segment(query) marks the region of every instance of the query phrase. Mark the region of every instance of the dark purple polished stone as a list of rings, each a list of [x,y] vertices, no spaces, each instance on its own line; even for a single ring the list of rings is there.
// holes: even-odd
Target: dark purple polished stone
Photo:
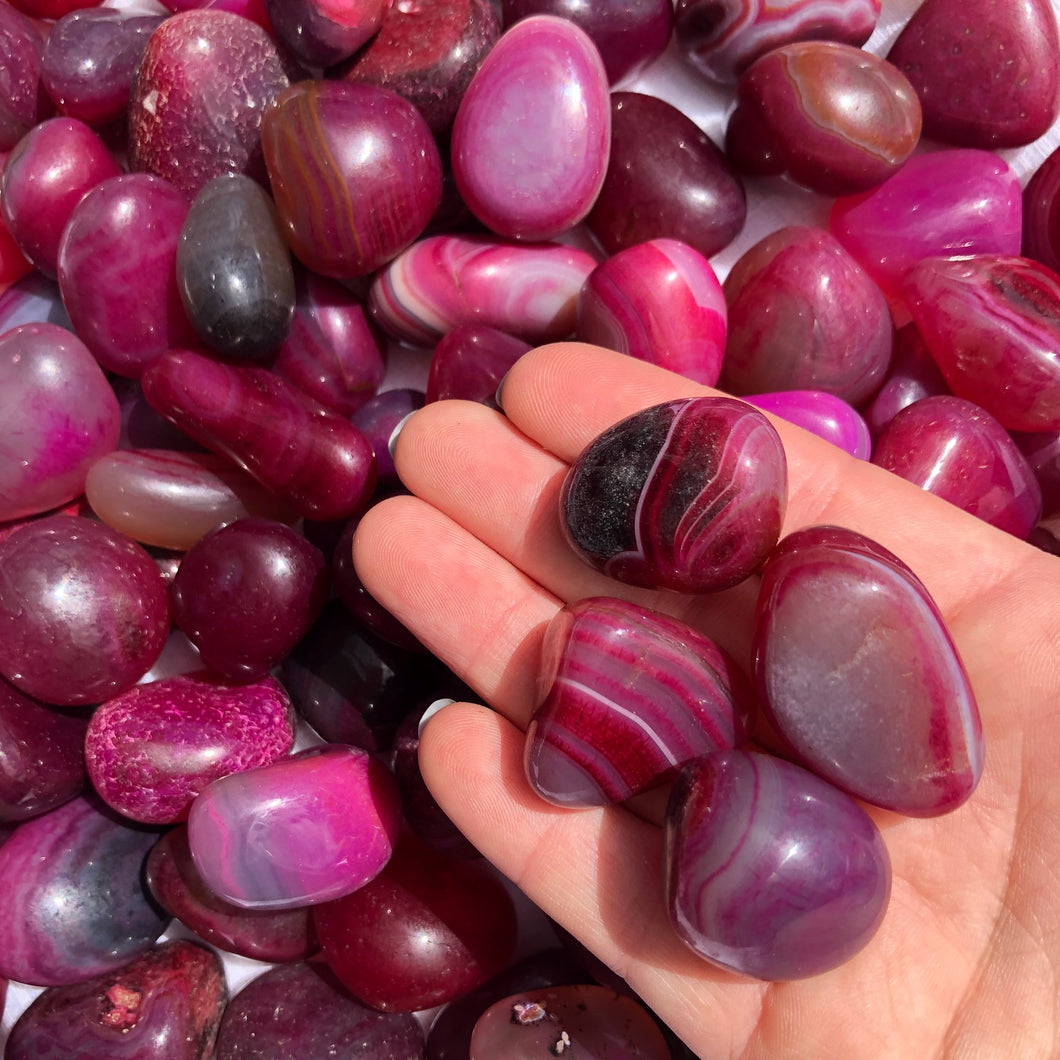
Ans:
[[[423,116],[434,135],[443,140],[448,137],[460,101],[479,64],[501,34],[500,22],[494,4],[487,0],[433,0],[429,3],[391,3],[386,6],[379,31],[353,59],[333,73],[343,79],[371,84],[394,91],[414,104]]]
[[[115,176],[96,185],[74,206],[60,240],[57,272],[62,298],[76,332],[104,368],[123,376],[139,378],[148,364],[170,347],[194,343],[197,339],[181,302],[175,265],[179,237],[189,203],[174,184],[146,172]]]
[[[44,86],[61,113],[97,128],[126,116],[133,78],[151,35],[165,17],[153,14],[132,14],[110,8],[99,7],[69,12],[51,27],[43,52],[41,78]]]
[[[315,625],[282,663],[280,676],[298,711],[326,741],[356,744],[374,752],[389,749],[398,725],[415,703],[431,694],[439,675],[440,664],[424,654],[422,648],[398,647],[369,631],[337,600],[326,605]]]
[[[1023,191],[1023,230],[1021,254],[1038,261],[1055,271],[1060,271],[1060,146],[1051,152],[1033,172]]]
[[[304,269],[297,269],[295,275],[296,302],[291,326],[272,365],[272,369],[324,406],[346,417],[353,416],[376,392],[385,377],[386,361],[379,340],[360,301],[342,284]],[[355,417],[354,424],[361,427]]]
[[[332,80],[299,82],[282,92],[267,110],[262,127],[262,144],[272,189],[286,240],[295,256],[307,267],[328,277],[362,278],[390,261],[420,235],[441,202],[442,168],[439,151],[427,123],[412,104],[392,91],[367,84]]]
[[[179,825],[161,836],[151,850],[145,863],[145,879],[151,894],[160,906],[203,940],[227,952],[251,959],[267,962],[291,962],[305,959],[318,950],[307,907],[271,911],[248,910],[224,901],[206,886],[192,859],[186,825]]]
[[[694,248],[677,240],[659,238],[623,249],[603,261],[588,278],[578,301],[577,339],[609,348],[663,367],[708,386],[718,383],[726,346],[727,309],[724,293],[711,264]]]
[[[950,395],[933,395],[917,401],[898,412],[878,436],[872,462],[1023,540],[1027,537],[1042,513],[1042,494],[1034,471],[1008,432],[991,415],[973,402]]]
[[[80,794],[86,779],[83,749],[86,721],[78,716],[50,709],[22,694],[6,681],[0,678],[0,824],[16,823],[52,810]]]
[[[85,123],[70,117],[55,117],[36,126],[16,145],[7,159],[0,188],[0,203],[7,226],[22,251],[38,270],[50,278],[57,276],[60,239],[71,212],[83,195],[104,180],[121,174],[122,169],[100,137]]]
[[[66,705],[97,703],[127,690],[148,670],[161,652],[169,630],[169,611],[165,586],[156,564],[142,547],[105,525],[84,517],[56,515],[27,523],[0,542],[0,673],[23,692],[51,704]]]
[[[815,390],[788,390],[770,393],[749,395],[744,398],[756,407],[806,429],[859,459],[868,459],[871,452],[871,436],[867,423],[852,405],[833,394]]]
[[[373,452],[361,433],[340,415],[326,411],[283,378],[263,368],[249,365],[228,365],[188,350],[173,350],[156,359],[141,381],[148,403],[188,435],[212,451],[226,455],[307,518],[330,521],[349,517],[366,505],[376,482]]]
[[[345,0],[341,4],[330,0],[264,0],[264,6],[275,35],[301,62],[310,67],[320,68],[332,65],[350,57],[379,31],[388,0]]]
[[[865,536],[838,527],[820,526],[796,531],[782,540],[763,570],[752,650],[760,703],[778,733],[804,765],[861,800],[912,816],[935,816],[956,808],[972,794],[982,772],[984,760],[983,734],[974,693],[940,611],[920,581],[899,558]]]
[[[925,135],[947,143],[989,150],[1026,145],[1046,132],[1060,112],[1060,43],[1054,6],[1047,0],[1015,0],[1000,6],[990,0],[922,0],[892,44],[886,56],[911,82],[922,104]]]
[[[1031,259],[995,254],[981,254],[963,258],[928,258],[911,270],[905,281],[906,298],[915,323],[953,393],[986,408],[1007,430],[1044,431],[1060,429],[1060,275]]]
[[[323,964],[300,963],[268,970],[245,986],[228,1005],[218,1036],[216,1060],[327,1060],[336,1056],[348,1060],[421,1060],[424,1055],[423,1031],[415,1017],[407,1013],[386,1013],[373,1010],[354,999]]]
[[[522,339],[494,328],[473,324],[465,324],[448,331],[439,341],[432,354],[426,387],[425,400],[430,402],[452,398],[475,401],[499,410],[495,397],[502,379],[518,358],[533,347]]]
[[[185,819],[193,798],[213,780],[227,774],[264,766],[288,754],[295,740],[295,716],[284,688],[270,676],[249,685],[232,686],[207,673],[197,673],[141,684],[97,707],[89,721],[85,742],[85,761],[94,789],[113,808],[128,818],[150,824],[169,824]]]
[[[397,424],[412,412],[422,407],[425,402],[425,392],[414,388],[396,388],[378,393],[365,402],[351,417],[351,422],[360,429],[370,443],[375,457],[378,474],[378,487],[384,489],[399,488],[401,484],[388,448],[388,442]]]
[[[1042,492],[1043,516],[1050,517],[1060,513],[1060,431],[1041,433],[1009,432],[1030,465],[1037,479]]]
[[[739,702],[739,684],[734,692],[736,667],[709,638],[678,620],[618,599],[595,597],[564,606],[549,624],[543,638],[540,683],[541,700],[527,728],[524,764],[531,787],[551,803],[568,806],[591,806],[619,802],[670,777],[683,763],[710,751],[733,747],[744,739],[747,702]]]
[[[411,1012],[441,1004],[479,986],[503,968],[513,955],[518,923],[512,899],[498,876],[480,861],[453,861],[431,850],[412,835],[405,832],[387,865],[371,882],[342,898],[314,907],[313,917],[325,960],[347,989],[367,1005],[386,1012]]]
[[[689,244],[707,259],[729,245],[743,228],[747,210],[745,188],[718,146],[682,111],[664,100],[646,94],[621,91],[611,93],[611,149],[607,175],[586,222],[609,254],[656,238],[670,238]]]
[[[799,225],[784,227],[764,237],[741,256],[725,279],[724,290],[728,305],[728,334],[721,374],[721,389],[740,395],[789,390],[821,390],[857,405],[869,398],[880,385],[888,369],[893,350],[894,330],[888,305],[877,285],[835,237],[823,229]]]
[[[274,520],[248,517],[230,523],[206,535],[184,555],[169,593],[174,624],[196,645],[205,664],[231,681],[258,681],[282,661],[315,622],[329,594],[328,562],[320,551],[292,528]]]
[[[670,918],[679,936],[694,952],[722,968],[765,981],[788,980],[818,975],[842,964],[867,944],[882,920],[890,895],[891,871],[886,847],[873,821],[853,799],[797,765],[768,755],[735,750],[711,754],[686,765],[672,789],[665,827],[664,875]]]
[[[727,122],[725,151],[738,170],[755,175],[786,176],[799,185],[825,195],[850,195],[875,187],[897,171],[911,155],[919,140],[921,127],[920,105],[912,86],[896,67],[860,48],[840,42],[814,40],[785,45],[764,54],[741,75],[737,88],[736,107]]]
[[[886,378],[865,411],[865,418],[873,437],[877,437],[900,410],[913,402],[932,395],[949,393],[949,388],[915,324],[910,323],[896,330],[893,356]]]
[[[176,255],[177,276],[184,308],[200,340],[213,351],[233,358],[256,358],[276,351],[288,333],[294,310],[296,294],[290,253],[280,232],[274,204],[261,185],[244,174],[226,173],[212,179],[195,196],[182,227]]]
[[[738,583],[758,568],[777,541],[787,499],[787,472],[783,446],[776,431],[763,414],[744,402],[726,396],[675,400],[640,411],[606,430],[585,449],[568,471],[560,495],[561,522],[569,543],[587,563],[609,576],[629,584],[687,592],[712,592]]]
[[[47,28],[8,3],[0,3],[0,151],[10,151],[35,124],[49,115],[50,102],[40,83],[43,53],[47,36]]]
[[[152,904],[142,882],[143,861],[160,832],[126,822],[93,800],[80,797],[22,824],[0,848],[0,888],[5,895],[6,915],[0,922],[0,975],[24,983],[43,986],[70,984],[117,969],[128,961],[148,951],[165,928],[168,919]]]
[[[241,172],[267,183],[261,141],[262,118],[271,101],[291,83],[276,45],[259,25],[238,15],[220,10],[183,11],[165,20],[151,36],[133,82],[129,104],[129,149],[131,169],[152,172],[173,182],[190,201],[211,178],[226,172]]]
[[[223,967],[216,953],[204,946],[185,939],[164,942],[117,970],[75,984],[51,987],[38,996],[15,1023],[5,1049],[5,1060],[162,1060],[210,1060],[228,996]]]

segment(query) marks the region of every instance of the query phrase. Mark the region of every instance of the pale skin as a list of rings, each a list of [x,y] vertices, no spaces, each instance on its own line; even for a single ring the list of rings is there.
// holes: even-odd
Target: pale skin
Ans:
[[[522,770],[523,730],[537,701],[536,675],[542,632],[562,603],[592,595],[622,596],[679,615],[745,660],[756,587],[753,580],[715,596],[685,597],[624,587],[587,567],[563,539],[556,498],[567,467],[597,434],[631,412],[671,398],[710,393],[705,388],[636,360],[592,347],[563,343],[534,350],[515,366],[503,384],[504,417],[482,405],[448,401],[425,407],[408,421],[395,444],[396,465],[412,496],[389,499],[366,513],[354,542],[354,558],[365,585],[490,705],[449,705],[425,725],[420,752],[423,772],[438,802],[488,859],[630,984],[703,1060],[722,1058],[914,1060],[1060,1057],[1060,561],[777,419],[788,461],[789,495],[784,532],[821,522],[842,525],[873,537],[912,567],[939,605],[970,676],[982,717],[987,749],[983,779],[967,804],[939,819],[909,819],[872,809],[893,861],[890,907],[876,936],[847,964],[812,979],[766,985],[713,967],[687,950],[670,929],[660,884],[662,791],[629,806],[574,811],[549,807],[530,790]]]

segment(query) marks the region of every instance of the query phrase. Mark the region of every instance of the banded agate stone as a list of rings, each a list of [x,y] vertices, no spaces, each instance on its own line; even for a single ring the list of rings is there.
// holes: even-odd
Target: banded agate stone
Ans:
[[[690,949],[719,967],[761,980],[783,981],[818,975],[847,961],[867,944],[881,923],[890,896],[891,868],[885,844],[872,819],[853,799],[795,763],[761,753],[732,750],[715,752],[689,763],[679,774],[668,803],[664,835],[664,884],[670,919],[679,937]]]
[[[984,768],[983,732],[973,690],[941,613],[921,582],[899,558],[864,535],[838,527],[816,525],[790,534],[780,543],[765,566],[755,615],[753,666],[762,709],[799,761],[834,785],[865,801],[909,816],[928,817],[950,812],[969,798]]]
[[[745,706],[734,691],[736,668],[710,639],[678,620],[618,599],[595,597],[564,606],[548,625],[543,641],[540,686],[542,698],[527,727],[524,763],[528,780],[538,795],[559,806],[591,806],[619,802],[667,778],[686,761],[714,750],[736,746],[745,734]]]
[[[711,592],[734,585],[760,567],[778,539],[787,499],[787,466],[780,437],[763,413],[744,402],[724,396],[673,400],[638,412],[607,429],[579,455],[564,479],[560,495],[560,519],[568,542],[587,563],[616,580],[639,586],[689,592]]]

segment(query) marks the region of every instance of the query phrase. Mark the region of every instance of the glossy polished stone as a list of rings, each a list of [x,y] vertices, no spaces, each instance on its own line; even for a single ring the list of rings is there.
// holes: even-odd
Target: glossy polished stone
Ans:
[[[79,516],[56,515],[29,522],[0,541],[0,673],[22,691],[49,704],[70,705],[97,703],[129,689],[148,669],[161,653],[169,628],[169,609],[165,586],[156,564],[143,548],[97,521]]]
[[[442,200],[442,171],[440,155],[430,129],[414,106],[396,93],[367,84],[334,80],[297,82],[280,95],[264,115],[262,141],[270,182],[285,238],[295,256],[310,269],[327,276],[343,278],[364,277],[390,261],[420,235]]]
[[[218,10],[189,10],[168,18],[151,36],[134,78],[129,101],[129,157],[131,170],[152,172],[171,181],[190,202],[209,180],[225,172],[245,173],[265,184],[266,176],[261,141],[263,113],[290,81],[276,44],[259,25],[234,13]]]
[[[86,726],[86,719],[48,708],[24,695],[6,681],[0,678],[0,824],[16,823],[43,814],[80,794],[85,780],[83,745]]]
[[[209,348],[231,358],[257,358],[275,352],[287,334],[293,315],[296,295],[290,254],[280,232],[273,202],[258,183],[245,175],[232,173],[213,178],[196,195],[182,227],[176,253],[176,268],[182,303],[200,340]]]
[[[438,342],[431,357],[425,395],[426,402],[448,399],[473,400],[499,410],[495,399],[498,386],[518,358],[531,349],[530,343],[494,328],[467,323],[448,331]]]
[[[603,261],[588,278],[578,301],[577,339],[609,348],[655,364],[711,387],[718,382],[726,345],[727,308],[722,287],[710,263],[694,248],[677,240],[660,238],[626,248]]]
[[[1020,0],[1000,6],[987,0],[926,0],[918,5],[887,53],[887,58],[909,78],[922,104],[925,136],[951,144],[987,149],[1019,147],[1033,141],[1046,132],[1060,112],[1060,42],[1055,11],[1049,0]]]
[[[894,330],[888,305],[878,286],[836,238],[823,229],[799,225],[783,227],[760,240],[739,258],[725,279],[724,290],[728,306],[728,336],[721,376],[722,389],[738,395],[787,390],[821,390],[856,405],[870,397],[883,381],[893,352]]]
[[[294,742],[295,716],[289,698],[278,682],[268,677],[252,684],[234,687],[206,672],[140,684],[96,708],[89,722],[85,740],[85,760],[95,791],[113,808],[130,819],[150,824],[169,824],[185,819],[193,798],[217,777],[267,765],[288,754]]]
[[[116,969],[149,950],[168,922],[150,901],[142,884],[143,861],[159,832],[130,824],[81,796],[43,815],[21,824],[0,848],[0,880],[8,913],[0,923],[0,975],[28,984],[43,986],[72,984]]]
[[[865,418],[873,437],[877,437],[899,411],[913,402],[932,395],[949,393],[949,389],[915,324],[911,322],[896,330],[893,358],[884,382],[865,410]]]
[[[737,86],[736,105],[726,128],[725,150],[737,170],[756,175],[788,176],[794,183],[825,195],[851,195],[877,186],[900,169],[918,144],[921,128],[920,105],[912,85],[896,68],[872,54],[846,43],[814,40],[785,45],[762,55],[741,76]]]
[[[423,1032],[414,1016],[404,1013],[381,1013],[363,1005],[350,996],[324,965],[303,963],[268,970],[242,989],[229,1004],[218,1035],[216,1060],[288,1060],[296,1055],[304,1060],[324,1060],[327,1056],[362,1057],[377,1060],[423,1060]]]
[[[1054,271],[1060,271],[1060,147],[1052,151],[1035,169],[1023,189],[1023,233],[1021,254],[1039,261]]]
[[[918,579],[901,560],[875,542],[853,531],[828,526],[807,528],[786,536],[765,565],[757,608],[753,646],[755,675],[763,709],[802,764],[863,801],[912,816],[933,816],[953,810],[970,796],[982,774],[984,755],[983,735],[974,693],[940,611]]]
[[[313,907],[313,917],[325,960],[344,986],[363,1003],[385,1012],[416,1012],[458,997],[482,984],[506,965],[513,955],[517,932],[517,914],[506,887],[491,870],[479,862],[447,860],[405,832],[387,865],[371,882],[340,899]]]
[[[461,99],[476,69],[501,34],[500,21],[491,0],[433,0],[428,4],[393,3],[386,5],[379,31],[353,58],[333,73],[344,79],[372,84],[392,90],[412,102],[423,116],[434,135],[441,141],[447,140]]]
[[[204,536],[222,525],[247,516],[258,516],[293,523],[297,517],[294,511],[228,459],[217,454],[156,449],[123,449],[108,454],[93,462],[85,481],[85,494],[92,509],[101,520],[127,536],[146,545],[185,552]]]
[[[892,303],[902,303],[901,285],[906,273],[924,257],[990,253],[1018,254],[1022,222],[1022,199],[1018,176],[999,155],[975,149],[952,149],[915,155],[898,172],[872,191],[836,200],[830,215],[829,229],[874,280]]]
[[[1060,276],[1031,259],[1002,255],[980,254],[961,259],[927,258],[908,273],[905,283],[906,298],[914,320],[952,392],[985,408],[1008,430],[1045,431],[1060,429]]]
[[[674,33],[679,48],[708,79],[725,84],[734,84],[750,64],[770,50],[801,40],[812,39],[833,40],[860,47],[869,39],[880,16],[881,0],[784,0],[777,2],[756,0],[677,0]]]
[[[462,324],[476,323],[496,328],[535,344],[561,339],[574,332],[578,295],[584,282],[598,262],[586,251],[559,243],[515,244],[483,237],[439,235],[418,240],[373,279],[368,298],[369,312],[382,329],[397,339],[417,345],[434,345],[446,332]]]
[[[934,395],[917,401],[898,412],[877,438],[873,462],[993,525],[1025,540],[1042,514],[1042,493],[1033,470],[1007,431],[991,415],[973,402],[950,395]]]
[[[606,430],[581,453],[565,477],[560,496],[560,517],[567,540],[586,563],[627,584],[686,592],[711,592],[734,585],[758,568],[777,541],[787,498],[786,460],[780,438],[765,416],[748,404],[726,396],[675,400],[640,411]]]
[[[736,667],[709,638],[681,622],[616,598],[594,597],[564,606],[548,625],[543,639],[539,703],[527,728],[524,764],[529,783],[540,796],[559,806],[593,806],[619,802],[666,779],[691,758],[740,743],[745,735],[746,702],[740,702],[733,686]]]
[[[85,123],[69,117],[55,117],[36,126],[20,140],[6,161],[0,186],[0,203],[7,226],[22,251],[38,270],[50,278],[57,276],[59,245],[63,230],[75,206],[85,193],[104,180],[121,175],[121,167],[101,138]]]
[[[0,66],[4,71],[5,90],[0,95],[0,151],[10,151],[25,134],[40,120],[48,116],[48,100],[45,93],[43,100],[39,85],[43,53],[47,35],[45,27],[10,4],[0,4]]]
[[[28,323],[40,323],[57,324],[73,331],[62,303],[58,285],[35,270],[25,275],[21,275],[0,293],[0,334],[18,325]]]
[[[882,920],[890,895],[891,871],[887,851],[880,833],[865,811],[852,799],[795,764],[767,755],[736,750],[712,754],[687,765],[672,789],[665,828],[664,875],[670,918],[679,936],[696,954],[725,969],[768,982],[816,976],[841,965],[867,944]]]
[[[18,519],[50,510],[76,498],[83,492],[87,475],[94,461],[116,449],[121,424],[118,403],[105,375],[85,345],[68,330],[54,323],[16,325],[0,334],[0,417],[5,427],[0,439],[0,521]]]
[[[642,93],[618,91],[611,94],[612,128],[610,159],[604,182],[586,223],[609,254],[661,237],[683,241],[708,259],[729,245],[742,229],[748,212],[744,186],[719,147],[681,110],[662,99]]]
[[[872,441],[867,423],[854,407],[842,399],[826,392],[811,390],[790,390],[770,393],[747,395],[745,399],[756,407],[806,429],[859,459],[868,459],[871,453]]]
[[[399,387],[380,392],[372,397],[352,415],[351,422],[360,429],[370,443],[375,457],[378,474],[378,488],[383,489],[395,489],[401,486],[387,443],[398,423],[406,416],[422,407],[425,402],[425,392],[414,387]]]
[[[341,416],[326,411],[281,377],[257,366],[224,364],[190,350],[173,350],[156,359],[141,380],[148,403],[188,435],[212,451],[230,458],[304,517],[324,520],[345,518],[360,510],[370,496],[377,479],[371,449],[360,432]]]
[[[244,909],[224,901],[206,886],[191,857],[186,825],[181,824],[165,832],[151,849],[145,863],[145,880],[152,896],[160,906],[206,942],[227,952],[258,961],[286,963],[306,959],[318,949],[307,908],[267,911]]]
[[[110,1060],[210,1060],[228,995],[222,963],[211,949],[186,939],[164,942],[119,969],[76,984],[51,987],[35,998],[13,1027],[5,1051],[6,1060],[97,1060],[105,1055]]]
[[[138,379],[148,364],[168,348],[196,342],[195,334],[181,302],[175,267],[179,236],[189,205],[177,187],[160,177],[142,172],[113,177],[95,186],[73,208],[59,244],[58,277],[62,298],[75,330],[105,370]]]
[[[584,219],[595,201],[605,177],[610,152],[611,120],[608,82],[601,55],[589,36],[572,22],[549,14],[526,17],[507,29],[480,64],[460,102],[452,130],[451,161],[457,188],[473,214],[487,227],[502,237],[541,241],[555,238]]]
[[[377,875],[390,860],[400,825],[400,800],[394,780],[385,766],[359,747],[324,744],[264,767],[223,777],[210,784],[194,801],[188,820],[189,844],[195,864],[207,885],[222,899],[248,909],[284,909],[330,901],[362,887]]]
[[[351,0],[337,5],[331,0],[265,0],[264,6],[276,37],[304,64],[311,67],[327,67],[348,58],[379,31],[387,4],[384,0]]]

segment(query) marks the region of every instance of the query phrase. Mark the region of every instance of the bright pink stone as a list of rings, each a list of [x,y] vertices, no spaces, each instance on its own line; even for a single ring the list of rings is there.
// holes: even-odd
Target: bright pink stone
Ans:
[[[525,240],[547,240],[559,235],[585,218],[599,193],[607,168],[610,146],[610,104],[608,78],[600,54],[590,37],[572,22],[551,15],[534,15],[513,24],[494,45],[471,80],[458,109],[452,132],[452,167],[457,186],[474,215],[498,235]]]
[[[816,390],[791,390],[745,396],[745,400],[762,410],[771,413],[814,433],[859,459],[868,459],[872,445],[870,432],[865,420],[852,405],[835,395]]]

